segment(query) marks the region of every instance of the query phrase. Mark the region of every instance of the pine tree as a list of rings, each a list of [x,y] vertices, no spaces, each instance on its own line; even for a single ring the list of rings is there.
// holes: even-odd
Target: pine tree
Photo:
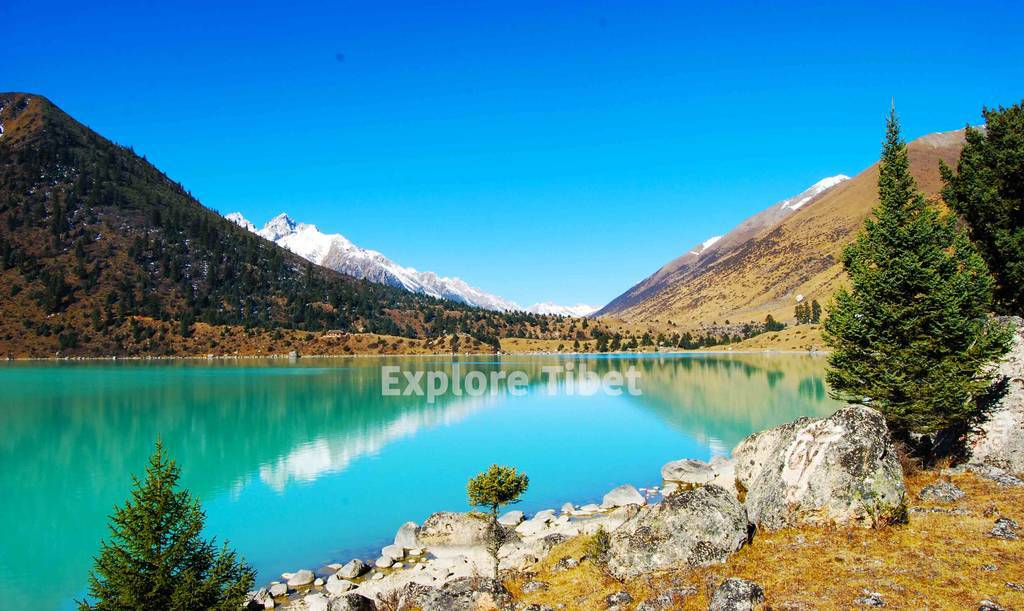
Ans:
[[[822,310],[821,306],[817,300],[812,300],[810,314],[810,322],[813,324],[819,324],[821,316]]]
[[[993,379],[986,366],[1008,350],[1010,331],[987,318],[991,302],[992,281],[979,254],[957,225],[954,215],[941,213],[918,192],[909,168],[908,156],[894,109],[888,119],[886,138],[879,167],[879,202],[858,238],[844,250],[843,261],[852,289],[839,289],[824,325],[825,338],[831,349],[827,379],[835,397],[852,402],[864,402],[882,411],[896,435],[961,430],[983,414],[982,400]]]
[[[499,572],[499,553],[509,534],[498,522],[498,512],[501,507],[519,502],[529,485],[528,475],[517,471],[514,467],[493,464],[488,469],[469,480],[467,487],[467,494],[470,504],[488,510],[488,526],[487,549],[493,560],[493,577],[497,580]]]
[[[961,153],[956,173],[943,165],[942,172],[945,184],[943,199],[967,221],[971,236],[987,263],[996,280],[996,307],[1002,313],[1020,315],[1024,310],[1024,102],[1008,108],[984,109],[985,131],[967,128],[966,143]]]
[[[80,609],[111,610],[173,609],[178,610],[221,609],[238,609],[254,582],[254,572],[225,545],[218,550],[213,542],[200,537],[205,517],[196,500],[185,490],[177,489],[180,469],[169,459],[159,439],[146,470],[146,480],[141,482],[133,476],[133,491],[124,506],[116,508],[110,519],[111,539],[103,542],[90,577],[89,597],[93,600],[80,603]]]

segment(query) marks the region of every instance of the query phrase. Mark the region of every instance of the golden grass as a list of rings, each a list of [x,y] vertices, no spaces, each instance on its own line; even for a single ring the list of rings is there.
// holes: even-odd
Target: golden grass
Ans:
[[[564,556],[581,557],[586,537],[578,537],[555,548],[550,556],[538,565],[533,576],[518,576],[507,584],[517,600],[527,603],[564,604],[567,609],[602,609],[605,596],[624,589],[640,602],[671,586],[690,586],[696,591],[685,599],[684,609],[706,609],[715,587],[727,577],[742,577],[759,583],[765,590],[768,606],[777,609],[811,609],[854,608],[853,601],[866,590],[880,593],[890,609],[976,609],[980,600],[989,599],[1009,609],[1024,609],[1024,593],[1006,584],[1024,584],[1024,541],[1006,541],[986,536],[997,516],[1007,516],[1024,524],[1024,489],[1003,488],[969,474],[951,478],[968,496],[957,503],[944,506],[915,500],[920,489],[941,477],[933,470],[910,476],[907,483],[911,507],[964,510],[966,515],[911,512],[908,524],[879,529],[805,528],[757,534],[753,542],[731,557],[727,563],[700,569],[670,571],[621,583],[607,576],[589,561],[563,572],[553,572],[554,564]],[[547,591],[522,594],[523,583],[535,579],[549,583]]]

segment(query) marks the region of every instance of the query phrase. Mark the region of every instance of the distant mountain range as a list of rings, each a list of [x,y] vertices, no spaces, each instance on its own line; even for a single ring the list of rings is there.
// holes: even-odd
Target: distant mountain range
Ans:
[[[637,322],[670,321],[687,326],[712,323],[760,321],[769,314],[780,320],[792,319],[795,305],[800,298],[816,299],[825,304],[845,278],[841,264],[841,252],[863,226],[863,222],[877,202],[877,163],[851,179],[843,174],[825,178],[795,196],[776,203],[743,221],[723,236],[713,236],[657,270],[598,311],[597,315]],[[939,160],[954,164],[964,141],[963,130],[928,135],[909,143],[910,166],[922,192],[934,198],[941,187]]]
[[[582,304],[563,306],[548,302],[540,303],[524,308],[517,303],[474,287],[457,277],[444,277],[430,271],[420,271],[414,268],[401,266],[379,252],[359,247],[342,235],[322,233],[314,224],[298,223],[285,213],[279,214],[259,229],[238,211],[225,215],[228,220],[314,263],[354,277],[416,293],[495,311],[524,311],[532,313],[581,317],[593,313],[598,307]]]

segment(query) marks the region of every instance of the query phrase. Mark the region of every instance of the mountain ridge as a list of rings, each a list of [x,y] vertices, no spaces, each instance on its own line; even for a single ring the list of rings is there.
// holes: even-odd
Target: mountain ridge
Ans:
[[[769,313],[778,320],[792,320],[797,295],[825,303],[845,279],[841,264],[841,249],[854,238],[877,201],[877,162],[850,179],[842,175],[826,178],[799,194],[774,204],[744,220],[709,247],[694,254],[694,248],[666,264],[611,301],[595,315],[639,324],[667,320],[690,327],[713,325],[728,320],[735,324],[742,321],[761,322]],[[941,186],[938,162],[955,163],[964,139],[963,130],[929,134],[908,143],[911,168],[921,190],[929,197],[936,198]]]

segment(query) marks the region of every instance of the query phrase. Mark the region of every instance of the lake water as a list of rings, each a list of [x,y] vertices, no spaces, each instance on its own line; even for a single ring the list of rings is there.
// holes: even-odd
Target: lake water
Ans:
[[[466,510],[465,481],[492,463],[513,464],[530,475],[530,488],[519,508],[529,512],[570,502],[598,502],[605,491],[624,482],[640,486],[660,483],[659,467],[669,460],[725,454],[750,433],[806,415],[828,415],[839,406],[827,397],[821,357],[782,355],[687,355],[638,357],[466,357],[459,359],[461,372],[526,370],[531,383],[522,394],[499,391],[479,397],[439,397],[432,403],[416,396],[381,396],[381,365],[396,365],[408,370],[451,370],[451,358],[303,359],[298,361],[25,363],[0,364],[0,523],[0,582],[5,608],[67,608],[84,593],[91,560],[106,532],[106,516],[129,494],[131,473],[141,474],[158,434],[182,470],[182,483],[202,500],[209,533],[228,540],[258,571],[259,584],[278,577],[281,572],[360,557],[374,558],[405,520],[421,521],[436,510]],[[638,368],[640,396],[572,393],[564,384],[551,391],[540,368],[582,360],[597,373]]]

